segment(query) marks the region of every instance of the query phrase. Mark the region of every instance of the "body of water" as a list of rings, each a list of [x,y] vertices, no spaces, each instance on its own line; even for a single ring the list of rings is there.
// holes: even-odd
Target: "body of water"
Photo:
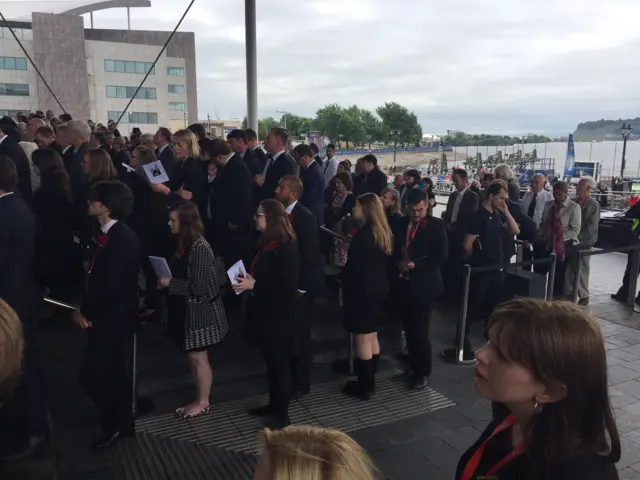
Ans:
[[[605,141],[601,142],[575,142],[575,158],[577,162],[584,162],[589,161],[600,162],[602,176],[620,176],[620,172],[623,148],[623,141]],[[552,143],[530,144],[524,144],[524,153],[531,153],[536,148],[538,158],[555,158],[555,167],[556,173],[563,174],[567,148],[567,142],[550,142]],[[514,153],[523,148],[521,144],[505,146],[454,147],[456,154],[463,156],[475,156],[477,152],[481,153],[484,161],[490,155],[495,155],[498,151],[502,151],[503,155]],[[640,177],[640,141],[627,141],[625,175],[627,177]]]

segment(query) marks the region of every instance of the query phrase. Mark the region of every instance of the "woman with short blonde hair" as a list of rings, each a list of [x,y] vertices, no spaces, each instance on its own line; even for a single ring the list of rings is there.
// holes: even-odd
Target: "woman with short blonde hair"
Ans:
[[[261,433],[262,453],[254,475],[254,480],[371,480],[375,478],[375,468],[372,461],[362,447],[344,433],[335,430],[312,427],[288,427],[277,431],[266,430]]]

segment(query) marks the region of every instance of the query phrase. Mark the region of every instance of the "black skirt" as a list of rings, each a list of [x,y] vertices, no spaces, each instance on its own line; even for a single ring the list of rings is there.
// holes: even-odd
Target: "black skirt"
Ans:
[[[382,309],[384,301],[384,296],[374,298],[370,298],[357,301],[346,301],[344,308],[344,321],[343,325],[345,330],[350,333],[359,334],[367,334],[377,332],[378,322],[378,317]]]

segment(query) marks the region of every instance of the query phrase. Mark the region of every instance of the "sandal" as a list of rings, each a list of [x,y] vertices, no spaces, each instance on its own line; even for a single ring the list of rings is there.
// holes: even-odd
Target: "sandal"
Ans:
[[[199,412],[192,414],[187,414],[186,412],[182,414],[182,418],[187,419],[185,420],[196,418],[207,414],[211,412],[212,410],[211,406],[210,405],[205,408]]]

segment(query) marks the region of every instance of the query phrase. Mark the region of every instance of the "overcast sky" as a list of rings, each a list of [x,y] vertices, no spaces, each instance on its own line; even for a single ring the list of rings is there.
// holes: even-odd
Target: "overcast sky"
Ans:
[[[471,132],[567,134],[581,121],[638,117],[640,101],[640,63],[638,59],[640,2],[632,0],[466,0],[258,0],[258,38],[259,116],[279,116],[278,109],[311,117],[318,108],[333,102],[346,106],[353,104],[372,109],[386,101],[396,101],[416,112],[425,132],[441,133],[449,129]],[[246,114],[244,28],[244,2],[240,0],[197,0],[180,29],[196,33],[199,115],[205,119],[207,113],[221,118],[242,117]],[[173,29],[189,0],[153,0],[151,9],[132,9],[132,29]],[[123,9],[95,13],[95,28],[126,28],[126,14]]]

